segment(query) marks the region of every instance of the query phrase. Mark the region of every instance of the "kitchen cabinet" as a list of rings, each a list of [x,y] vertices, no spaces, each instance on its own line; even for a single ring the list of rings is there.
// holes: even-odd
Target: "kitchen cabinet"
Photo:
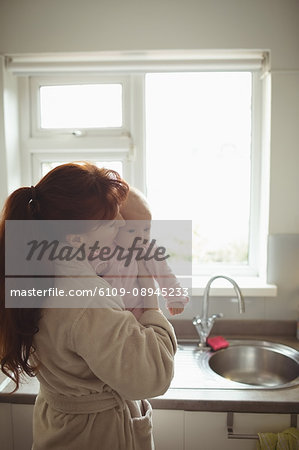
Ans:
[[[221,448],[221,450],[240,450],[240,446],[244,450],[256,450],[257,440],[253,439],[228,439],[227,434],[227,413],[207,412],[185,412],[185,445],[184,450],[197,450],[201,449],[208,450],[213,450],[217,448]],[[255,435],[259,432],[268,432],[266,431],[277,432],[282,431],[290,426],[290,415],[286,414],[268,414],[246,413],[234,413],[234,433]]]
[[[257,441],[252,439],[227,439],[227,412],[214,412],[153,409],[153,419],[155,450],[203,450],[214,450],[219,447],[223,450],[255,450]],[[32,423],[33,405],[26,404],[0,403],[0,410],[1,450],[31,450],[32,440]],[[280,432],[290,426],[290,414],[284,414],[234,413],[234,433],[255,435],[259,432]]]
[[[1,446],[1,450],[12,450],[13,448],[13,439],[12,422],[11,407],[12,405],[8,403],[0,403],[0,429],[1,434],[0,438]]]
[[[219,447],[223,450],[256,450],[257,440],[253,439],[228,439],[227,434],[227,413],[223,412],[185,411],[159,410],[154,410],[154,435],[156,450],[168,450],[168,448],[182,450],[214,450]],[[290,414],[269,414],[247,413],[234,413],[234,433],[255,435],[259,432],[280,432],[290,426]]]
[[[1,450],[31,450],[32,442],[32,425],[33,405],[6,403],[0,403],[0,414],[1,446]]]
[[[155,450],[180,450],[184,449],[184,410],[163,410],[153,409],[153,429],[155,446]]]
[[[13,434],[13,438],[14,450],[31,450],[32,442],[32,425],[33,409],[33,405],[21,404],[12,404],[12,414]]]

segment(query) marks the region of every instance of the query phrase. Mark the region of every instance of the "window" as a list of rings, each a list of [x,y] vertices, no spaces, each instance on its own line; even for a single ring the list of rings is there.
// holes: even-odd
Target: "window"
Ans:
[[[93,164],[100,168],[104,167],[110,169],[117,171],[120,175],[121,176],[123,176],[123,171],[122,162],[120,161],[107,161],[109,162],[101,161],[93,161]],[[58,161],[52,162],[47,162],[43,161],[41,164],[41,176],[42,176],[46,175],[49,171],[62,164],[69,162],[70,161],[62,161],[56,162]]]
[[[30,95],[27,107],[29,112],[30,120],[27,127],[23,127],[23,133],[27,139],[28,155],[31,159],[30,164],[27,168],[28,175],[34,183],[47,172],[59,164],[72,161],[89,160],[97,165],[118,171],[126,180],[131,178],[130,162],[132,157],[133,145],[130,133],[130,81],[128,76],[102,76],[86,75],[82,76],[73,73],[66,77],[57,76],[53,77],[40,76],[28,77]],[[26,104],[26,86],[21,90],[24,96],[24,104]],[[25,83],[23,78],[20,83]]]
[[[146,115],[147,177],[149,201],[153,206],[153,216],[159,218],[192,219],[193,227],[193,261],[195,265],[222,264],[248,266],[250,210],[252,87],[252,74],[248,72],[194,72],[192,73],[158,73],[146,75],[146,93],[145,97]]]
[[[235,55],[232,61],[211,58],[209,62],[194,62],[193,57],[177,60],[158,57],[153,64],[150,60],[128,65],[126,57],[117,65],[107,63],[107,67],[99,66],[99,70],[89,74],[84,71],[70,71],[62,77],[42,70],[43,76],[32,73],[20,78],[22,118],[29,116],[30,120],[22,120],[24,171],[29,183],[35,182],[43,175],[57,165],[65,162],[84,159],[117,171],[130,183],[145,191],[151,205],[154,219],[193,219],[193,274],[204,275],[222,270],[231,275],[256,275],[260,274],[261,232],[262,132],[263,81],[262,76],[264,55],[259,52],[254,63],[243,55]]]
[[[122,127],[122,88],[121,84],[106,84],[93,84],[46,86],[41,86],[39,95],[40,97],[40,126],[42,129],[103,128]]]
[[[117,136],[124,135],[130,129],[130,78],[124,75],[120,76],[79,76],[74,73],[66,77],[55,76],[49,77],[30,77],[30,102],[31,120],[30,133],[32,137],[61,136],[82,131],[76,135],[81,136],[83,131],[90,136]]]

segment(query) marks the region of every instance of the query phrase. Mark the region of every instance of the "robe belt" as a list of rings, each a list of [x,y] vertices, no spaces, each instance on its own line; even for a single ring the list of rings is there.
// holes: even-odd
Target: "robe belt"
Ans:
[[[78,396],[68,396],[51,392],[41,387],[40,388],[40,394],[52,408],[61,412],[71,414],[85,414],[102,412],[118,407],[120,409],[124,409],[125,403],[123,399],[114,391],[112,389],[106,392],[100,393],[95,393]]]

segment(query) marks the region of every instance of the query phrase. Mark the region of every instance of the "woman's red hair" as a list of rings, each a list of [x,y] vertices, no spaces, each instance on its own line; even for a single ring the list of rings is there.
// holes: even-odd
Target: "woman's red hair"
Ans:
[[[126,182],[115,171],[97,167],[87,162],[80,162],[60,165],[52,170],[41,179],[34,188],[23,187],[13,192],[7,199],[2,212],[0,223],[0,362],[2,372],[12,379],[16,385],[14,392],[18,389],[21,375],[26,374],[33,377],[38,369],[30,364],[29,357],[34,350],[32,345],[33,337],[38,331],[38,323],[41,313],[39,308],[5,308],[5,220],[111,220],[116,216],[120,203],[124,201],[127,195],[129,188]]]

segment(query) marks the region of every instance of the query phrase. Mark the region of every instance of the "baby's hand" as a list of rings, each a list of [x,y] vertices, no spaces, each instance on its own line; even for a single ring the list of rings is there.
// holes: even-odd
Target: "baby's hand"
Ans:
[[[176,302],[178,303],[172,303],[172,305],[168,307],[168,309],[171,315],[176,315],[181,314],[184,310],[184,308],[181,302]]]
[[[172,316],[175,315],[181,314],[184,310],[184,308],[168,308],[170,313]]]

